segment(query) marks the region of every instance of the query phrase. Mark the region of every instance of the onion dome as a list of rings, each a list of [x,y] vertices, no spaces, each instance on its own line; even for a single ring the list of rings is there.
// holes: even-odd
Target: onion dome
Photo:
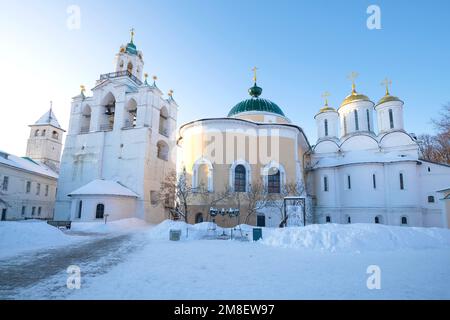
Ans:
[[[352,93],[345,98],[341,104],[340,107],[342,107],[353,102],[360,101],[371,101],[366,95],[357,93],[356,88],[355,90],[355,85],[353,82],[352,87]]]
[[[131,39],[129,43],[127,45],[125,51],[130,54],[135,55],[138,53],[136,46],[134,43],[134,36],[135,34],[134,29],[131,29]]]
[[[388,102],[399,101],[403,103],[403,101],[397,97],[395,96],[390,95],[389,90],[389,86],[392,82],[388,79],[385,79],[383,83],[384,84],[386,85],[386,91],[384,96],[378,101],[377,106],[384,103]]]
[[[336,110],[328,105],[328,98],[330,95],[330,93],[326,92],[322,94],[322,96],[325,100],[325,102],[324,106],[320,109],[318,114],[325,112],[336,112]]]
[[[285,117],[284,113],[278,105],[271,101],[260,97],[262,93],[262,88],[258,86],[255,81],[253,88],[252,86],[248,91],[251,97],[251,98],[245,100],[240,102],[233,107],[230,111],[228,117],[234,116],[240,113],[249,112],[258,112],[271,113],[276,114],[280,116]]]

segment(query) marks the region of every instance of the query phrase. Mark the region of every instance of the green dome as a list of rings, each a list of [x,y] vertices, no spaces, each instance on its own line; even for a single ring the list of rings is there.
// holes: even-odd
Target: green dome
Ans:
[[[132,42],[131,42],[127,44],[126,51],[127,53],[135,55],[137,54],[137,49],[134,43]]]
[[[233,107],[229,112],[228,117],[231,117],[239,113],[255,111],[258,112],[264,112],[273,113],[285,117],[284,113],[278,105],[269,100],[259,97],[262,92],[262,88],[258,87],[255,82],[253,87],[249,89],[249,93],[252,97],[252,98],[242,101]]]

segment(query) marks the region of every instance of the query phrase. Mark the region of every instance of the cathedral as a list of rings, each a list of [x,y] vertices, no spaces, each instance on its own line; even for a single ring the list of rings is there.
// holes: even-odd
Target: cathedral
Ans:
[[[354,77],[350,93],[336,110],[326,102],[315,116],[319,140],[311,144],[300,125],[291,122],[280,106],[263,96],[263,88],[257,85],[256,70],[248,98],[236,104],[225,117],[205,118],[183,124],[177,129],[178,106],[171,91],[165,96],[156,84],[156,76],[150,84],[144,69],[143,53],[136,48],[133,32],[130,42],[118,50],[114,72],[100,75],[88,98],[83,86],[79,95],[73,98],[70,114],[70,122],[61,163],[56,204],[56,220],[86,221],[135,217],[156,223],[168,218],[171,205],[158,200],[161,184],[172,170],[183,176],[190,193],[187,206],[189,222],[215,221],[222,225],[235,226],[238,222],[261,226],[273,227],[315,223],[376,223],[394,225],[436,227],[449,227],[450,219],[448,190],[450,186],[450,166],[422,160],[416,137],[406,131],[403,120],[404,102],[390,93],[387,79],[385,93],[376,104],[367,96],[357,92]],[[296,223],[297,212],[304,213]]]

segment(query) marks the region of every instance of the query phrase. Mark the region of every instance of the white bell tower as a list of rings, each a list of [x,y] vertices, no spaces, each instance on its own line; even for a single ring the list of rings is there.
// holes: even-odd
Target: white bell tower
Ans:
[[[127,72],[127,71],[138,79],[142,81],[143,69],[144,65],[143,56],[142,52],[137,50],[136,46],[134,43],[134,36],[135,34],[134,29],[131,29],[131,38],[130,42],[126,45],[122,45],[119,52],[116,56],[116,72]]]
[[[59,172],[60,163],[62,146],[62,140],[64,131],[60,126],[53,112],[51,104],[49,111],[42,115],[37,122],[30,126],[30,134],[27,145],[26,156],[33,160],[38,161],[46,165],[56,172]]]

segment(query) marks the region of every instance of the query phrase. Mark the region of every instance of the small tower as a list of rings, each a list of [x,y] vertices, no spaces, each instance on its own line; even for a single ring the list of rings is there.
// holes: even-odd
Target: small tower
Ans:
[[[341,138],[353,133],[364,132],[373,133],[373,113],[372,113],[374,104],[366,95],[358,93],[356,90],[355,80],[358,75],[356,72],[352,72],[349,78],[352,82],[352,93],[346,97],[339,108],[338,111],[340,119],[340,126]]]
[[[66,132],[61,127],[52,110],[52,105],[50,108],[37,122],[30,126],[30,134],[27,145],[26,156],[36,161],[38,161],[46,165],[56,172],[59,172],[60,160],[61,154],[63,133]]]
[[[322,96],[325,100],[325,105],[321,108],[319,112],[315,117],[317,128],[318,140],[323,139],[337,138],[338,134],[338,126],[339,116],[337,111],[333,108],[328,106],[328,98],[330,95],[327,91]]]
[[[404,102],[397,97],[390,95],[389,90],[389,86],[392,82],[388,79],[386,79],[381,83],[386,86],[385,96],[382,98],[380,100],[375,107],[377,114],[379,133],[385,133],[390,131],[399,130],[404,130],[403,115],[403,108]]]
[[[116,56],[116,72],[124,72],[128,71],[132,75],[136,77],[137,79],[142,80],[144,62],[143,60],[143,56],[142,52],[137,50],[136,46],[134,43],[134,36],[135,34],[134,29],[131,29],[131,37],[130,42],[126,45],[122,45],[119,52]]]

